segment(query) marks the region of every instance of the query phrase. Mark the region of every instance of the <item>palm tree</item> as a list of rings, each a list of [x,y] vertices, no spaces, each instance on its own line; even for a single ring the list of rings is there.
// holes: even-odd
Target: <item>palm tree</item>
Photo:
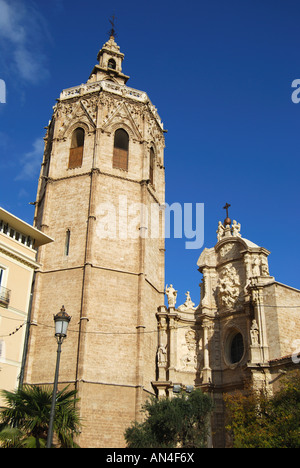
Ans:
[[[45,448],[47,437],[52,396],[52,388],[44,386],[27,385],[13,392],[1,391],[8,407],[3,408],[0,414],[0,443],[3,448]],[[73,440],[74,434],[79,434],[80,424],[80,419],[75,404],[79,400],[75,398],[76,394],[76,390],[70,390],[66,387],[57,393],[54,426],[54,431],[59,442],[59,447],[64,448],[74,448],[79,446]]]

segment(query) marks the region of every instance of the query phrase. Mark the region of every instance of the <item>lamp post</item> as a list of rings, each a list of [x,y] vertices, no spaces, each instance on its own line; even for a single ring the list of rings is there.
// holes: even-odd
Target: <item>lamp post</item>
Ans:
[[[60,312],[54,315],[55,329],[55,336],[57,340],[58,345],[57,350],[57,355],[56,366],[52,399],[49,425],[46,448],[51,448],[52,444],[53,436],[53,430],[55,411],[56,398],[58,382],[61,346],[64,339],[67,335],[67,329],[71,318],[66,312],[63,305]]]

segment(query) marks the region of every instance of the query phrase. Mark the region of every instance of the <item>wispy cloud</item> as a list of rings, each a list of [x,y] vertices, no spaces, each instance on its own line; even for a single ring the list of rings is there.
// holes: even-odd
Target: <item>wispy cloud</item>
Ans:
[[[17,175],[14,180],[17,181],[24,180],[28,181],[28,180],[32,181],[38,177],[43,155],[44,149],[44,142],[43,138],[37,138],[33,144],[33,150],[25,154],[20,162],[22,169]]]
[[[18,0],[0,0],[0,53],[2,65],[12,73],[17,71],[18,76],[27,82],[34,84],[50,75],[46,65],[46,57],[43,51],[43,46],[50,37],[48,31],[47,24],[44,18],[40,13],[33,2],[22,2]]]

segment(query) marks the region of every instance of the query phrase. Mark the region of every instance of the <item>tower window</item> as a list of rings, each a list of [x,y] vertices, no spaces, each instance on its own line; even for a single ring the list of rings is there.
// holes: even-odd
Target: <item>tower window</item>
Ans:
[[[150,151],[149,171],[149,177],[151,185],[154,186],[154,166],[155,154],[153,148],[151,148]]]
[[[118,129],[115,133],[114,139],[113,162],[113,168],[121,169],[127,171],[128,169],[128,153],[129,141],[129,137],[126,131],[122,129]]]
[[[111,58],[110,60],[109,58],[108,64],[108,68],[115,70],[116,68],[116,64],[115,60]]]
[[[80,167],[82,166],[83,154],[84,143],[85,133],[83,129],[82,128],[78,128],[72,133],[71,146],[69,156],[69,163],[68,168],[71,169],[75,168]]]

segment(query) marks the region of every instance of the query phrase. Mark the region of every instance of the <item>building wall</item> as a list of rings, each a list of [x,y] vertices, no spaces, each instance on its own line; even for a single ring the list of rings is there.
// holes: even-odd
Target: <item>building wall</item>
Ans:
[[[1,345],[0,368],[0,389],[12,391],[16,389],[18,385],[18,381],[21,365],[24,339],[33,273],[33,268],[24,264],[21,258],[17,259],[18,244],[10,239],[6,239],[6,235],[0,234],[0,244],[8,245],[10,249],[14,248],[14,258],[7,254],[1,249],[0,256],[0,267],[5,268],[5,287],[11,290],[10,301],[8,307],[0,307],[0,337]],[[4,404],[4,399],[0,396],[0,406]],[[26,248],[21,247],[22,254],[24,254]],[[26,252],[32,258],[32,252]],[[14,335],[9,335],[14,332]]]
[[[275,359],[292,354],[298,348],[295,344],[296,340],[300,340],[300,326],[299,322],[300,304],[300,291],[280,283],[275,283],[265,288],[264,301],[264,309],[266,317],[268,336],[268,341],[270,349],[270,359]]]
[[[299,308],[300,291],[278,283],[269,273],[267,258],[270,252],[246,239],[242,238],[234,223],[225,227],[219,224],[218,241],[214,248],[203,250],[198,261],[199,270],[203,275],[200,304],[196,308],[188,296],[185,303],[175,307],[172,303],[173,297],[167,292],[169,307],[161,306],[157,314],[160,343],[166,351],[164,359],[158,352],[158,376],[155,384],[160,396],[173,395],[174,385],[179,385],[184,391],[189,384],[211,394],[215,404],[212,420],[212,438],[214,447],[223,447],[225,443],[225,408],[222,395],[246,388],[250,385],[258,389],[263,389],[271,393],[276,389],[283,373],[297,367],[292,360],[291,354],[299,350]],[[233,338],[237,336],[242,336],[242,342],[237,355],[233,353]]]
[[[40,233],[22,221],[11,214],[0,208],[0,268],[4,270],[0,286],[10,290],[9,302],[0,301],[0,389],[13,391],[18,387],[24,348],[24,340],[27,324],[30,300],[33,276],[34,272],[39,266],[36,262],[36,250],[32,247],[36,237],[43,236],[43,241],[37,239],[37,243],[50,242],[50,239]],[[4,399],[0,395],[0,406],[5,404]]]

